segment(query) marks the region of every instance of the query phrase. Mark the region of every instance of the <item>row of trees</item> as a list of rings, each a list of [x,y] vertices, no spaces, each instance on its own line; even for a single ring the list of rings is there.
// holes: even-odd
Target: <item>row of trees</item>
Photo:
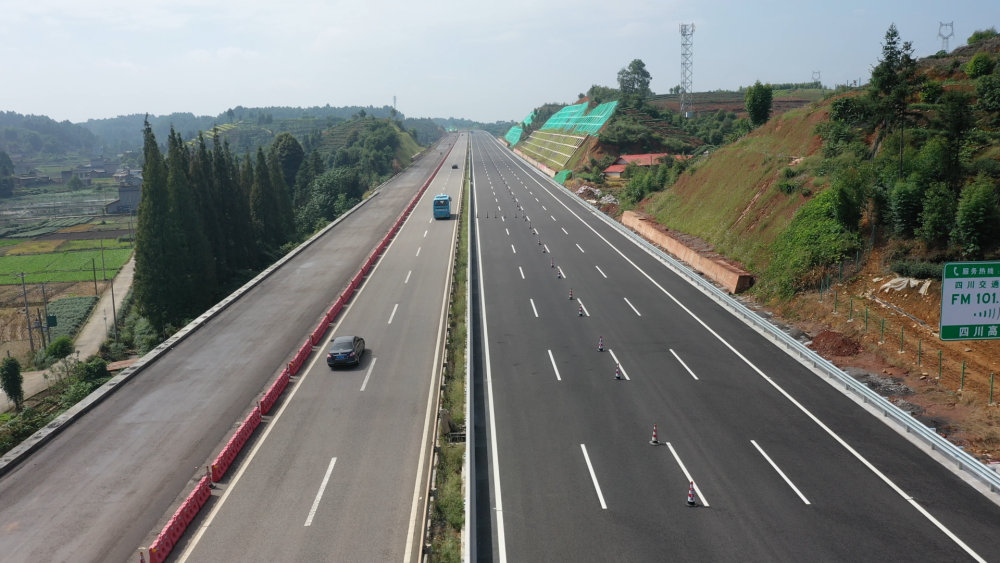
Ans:
[[[216,134],[208,142],[200,132],[194,142],[187,143],[171,128],[164,153],[148,123],[144,127],[144,183],[136,236],[136,269],[133,291],[137,310],[159,334],[167,333],[207,309],[237,281],[264,267],[360,201],[366,191],[399,169],[394,153],[400,142],[396,128],[387,120],[366,119],[348,135],[343,146],[325,158],[317,148],[307,153],[293,134],[278,134],[268,149],[258,148],[256,154],[234,155],[227,142]]]
[[[227,143],[215,136],[211,152],[201,134],[194,145],[189,147],[173,129],[168,136],[167,155],[163,154],[147,121],[144,128],[144,174],[143,196],[139,207],[136,237],[136,267],[133,290],[140,312],[159,331],[180,325],[184,320],[198,315],[214,302],[218,288],[227,284],[239,270],[253,270],[278,255],[281,246],[291,240],[295,233],[291,203],[280,161],[258,149],[255,159],[247,154],[241,159],[232,154]]]

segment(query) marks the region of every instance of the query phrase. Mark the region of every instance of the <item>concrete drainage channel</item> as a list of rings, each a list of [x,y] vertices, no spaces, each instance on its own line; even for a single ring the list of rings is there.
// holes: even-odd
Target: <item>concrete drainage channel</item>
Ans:
[[[896,424],[895,428],[930,448],[933,457],[950,469],[957,470],[961,477],[969,476],[982,486],[976,488],[984,493],[1000,493],[1000,474],[919,422],[907,411],[903,410],[808,348],[802,343],[769,322],[686,267],[678,261],[627,228],[598,210],[533,167],[529,166],[534,173],[541,177],[552,186],[562,191],[588,212],[623,234],[632,242],[647,252],[719,304],[815,373],[828,379],[830,383],[856,398],[870,412]],[[987,498],[1000,505],[1000,497],[987,494]]]
[[[347,303],[381,254],[390,243],[450,154],[450,149],[394,223],[387,233],[366,259],[345,290],[326,312],[319,324],[307,337],[292,359],[252,409],[211,465],[206,466],[206,472],[166,524],[148,549],[149,563],[162,563],[169,555],[188,527],[211,496],[211,489],[225,474],[262,420],[278,400],[290,381],[290,377],[296,375],[313,351],[313,346],[319,342],[335,318]],[[202,324],[219,311],[255,285],[297,253],[296,249],[231,296],[184,329],[188,333]],[[368,200],[364,200],[299,247],[303,248],[321,236]],[[145,365],[170,348],[166,347],[158,353],[159,348],[142,360]],[[145,560],[146,550],[140,547],[140,557]],[[375,189],[369,200],[389,181]]]

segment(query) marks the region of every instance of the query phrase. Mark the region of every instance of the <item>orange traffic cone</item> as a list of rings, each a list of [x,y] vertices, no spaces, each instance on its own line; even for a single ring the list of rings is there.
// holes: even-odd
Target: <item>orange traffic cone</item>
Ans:
[[[581,318],[584,314],[582,304],[581,304],[579,308],[579,315]]]
[[[652,432],[652,437],[649,443],[652,445],[658,445],[660,444],[658,440],[657,433],[657,424],[654,423],[653,434]]]
[[[569,300],[573,300],[573,295],[572,288],[570,288],[569,295]]]
[[[620,366],[617,364],[616,363],[616,367],[615,378],[616,380],[620,380],[621,378]]]
[[[687,505],[692,507],[696,506],[695,497],[695,492],[693,482],[690,482],[687,500]]]
[[[599,346],[598,348],[599,352],[603,352],[604,349],[603,344],[603,338],[601,335],[599,338]]]

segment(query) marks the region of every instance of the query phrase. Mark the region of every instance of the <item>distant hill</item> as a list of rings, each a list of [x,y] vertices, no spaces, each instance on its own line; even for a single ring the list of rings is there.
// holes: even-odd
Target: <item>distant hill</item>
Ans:
[[[62,155],[71,152],[85,152],[100,146],[100,140],[88,129],[67,121],[58,122],[46,116],[24,115],[13,112],[0,111],[0,150],[12,156],[17,160],[22,157],[27,158],[35,158],[42,154]]]

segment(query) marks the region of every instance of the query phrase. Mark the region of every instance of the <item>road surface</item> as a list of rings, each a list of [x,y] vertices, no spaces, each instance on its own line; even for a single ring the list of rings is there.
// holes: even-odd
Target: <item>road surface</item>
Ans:
[[[303,341],[439,162],[438,150],[432,150],[358,210],[108,398],[0,480],[0,558],[6,563],[131,561],[137,549],[190,484],[196,468],[205,465],[224,439]],[[444,152],[458,138],[452,134],[442,141]]]
[[[480,368],[475,375],[481,426],[476,438],[480,497],[477,508],[479,560],[508,561],[790,561],[1000,561],[1000,508],[725,310],[544,179],[484,132],[472,134],[475,227],[473,238],[476,327]],[[686,506],[690,482],[694,481],[696,507]],[[658,424],[659,446],[649,445],[654,423]],[[519,202],[528,218],[511,218]]]

